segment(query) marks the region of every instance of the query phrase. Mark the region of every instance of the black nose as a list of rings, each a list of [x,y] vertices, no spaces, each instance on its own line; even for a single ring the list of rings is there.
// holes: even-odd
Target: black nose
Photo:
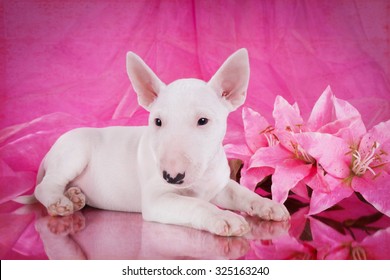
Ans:
[[[164,170],[163,173],[163,177],[168,183],[173,184],[182,184],[184,182],[183,180],[185,176],[185,173],[178,173],[173,179],[168,172]]]

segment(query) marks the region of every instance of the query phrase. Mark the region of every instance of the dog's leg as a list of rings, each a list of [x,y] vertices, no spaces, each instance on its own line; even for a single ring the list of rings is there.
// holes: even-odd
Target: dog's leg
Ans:
[[[230,180],[226,187],[219,193],[217,195],[211,202],[214,203],[218,206],[227,209],[244,212],[251,216],[257,216],[263,219],[267,220],[284,221],[288,220],[290,216],[288,211],[284,205],[275,202],[269,199],[260,196],[246,188],[240,185],[236,181]]]
[[[48,213],[53,216],[64,216],[72,214],[73,212],[81,209],[85,204],[85,197],[79,188],[73,186],[67,189],[66,189],[71,181],[75,179],[83,171],[87,164],[85,153],[74,148],[72,151],[65,149],[59,153],[54,153],[45,159],[47,168],[41,182],[37,186],[34,193],[35,197],[48,209]]]
[[[182,196],[175,193],[166,193],[158,196],[148,197],[146,200],[143,196],[143,209],[142,213],[145,220],[169,224],[181,225],[208,231],[215,234],[223,236],[241,236],[250,230],[249,226],[243,217],[230,211],[220,209],[214,205],[208,202],[191,197]]]

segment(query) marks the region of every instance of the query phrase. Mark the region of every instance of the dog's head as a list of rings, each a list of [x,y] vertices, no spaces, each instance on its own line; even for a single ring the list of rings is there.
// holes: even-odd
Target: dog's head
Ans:
[[[169,183],[181,186],[189,186],[202,177],[205,172],[222,147],[222,141],[226,131],[226,123],[228,114],[244,103],[249,79],[249,64],[248,55],[246,49],[241,49],[230,56],[222,65],[209,82],[196,79],[179,79],[167,85],[163,83],[143,61],[140,57],[131,52],[127,53],[127,71],[134,89],[138,96],[138,101],[141,106],[150,112],[148,132],[151,137],[151,144],[155,160],[163,179]]]

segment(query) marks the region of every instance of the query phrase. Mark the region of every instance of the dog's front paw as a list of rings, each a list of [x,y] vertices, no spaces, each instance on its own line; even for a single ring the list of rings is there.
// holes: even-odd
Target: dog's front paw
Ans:
[[[214,216],[211,222],[210,232],[222,236],[241,236],[248,232],[250,229],[249,225],[243,217],[234,213],[226,210]]]
[[[48,206],[47,209],[50,216],[66,216],[71,214],[74,212],[73,208],[73,204],[67,197],[63,196],[64,197],[59,198],[53,203]]]
[[[85,206],[85,196],[78,187],[72,187],[65,191],[64,195],[57,198],[54,203],[52,203],[47,207],[49,215],[54,216],[68,216],[81,209]]]
[[[247,211],[247,214],[251,216],[257,216],[265,220],[283,221],[287,221],[290,217],[289,213],[286,207],[282,204],[273,201],[269,199],[259,197],[259,199],[257,199],[251,202],[249,211]]]

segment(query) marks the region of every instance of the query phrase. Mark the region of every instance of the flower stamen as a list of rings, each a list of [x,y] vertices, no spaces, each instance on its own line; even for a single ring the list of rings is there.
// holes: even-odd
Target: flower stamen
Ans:
[[[361,246],[351,247],[351,253],[350,253],[353,260],[367,260],[367,255],[364,249],[365,248],[359,247]]]
[[[375,171],[370,167],[370,164],[377,159],[376,155],[375,153],[379,146],[379,142],[374,142],[374,143],[371,149],[371,152],[362,158],[361,153],[357,150],[355,150],[352,155],[354,159],[353,162],[352,167],[352,171],[355,175],[360,176],[364,175],[368,169],[374,176],[376,175]]]
[[[260,132],[261,135],[262,133],[267,140],[269,147],[274,146],[278,144],[279,142],[279,141],[278,137],[272,132],[276,129],[271,126],[268,126],[267,128]]]
[[[306,163],[313,164],[315,163],[315,159],[306,152],[299,144],[292,141],[290,141],[290,143],[293,149],[294,149],[295,157],[302,160],[306,162]]]

